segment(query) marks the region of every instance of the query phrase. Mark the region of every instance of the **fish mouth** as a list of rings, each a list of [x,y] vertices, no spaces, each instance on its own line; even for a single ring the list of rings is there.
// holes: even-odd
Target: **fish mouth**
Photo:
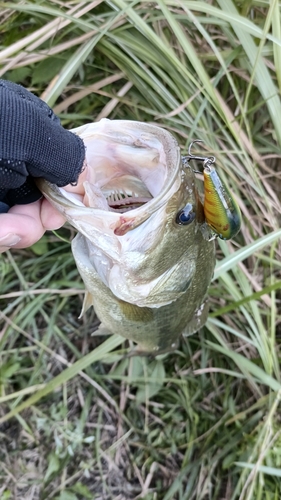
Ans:
[[[104,232],[121,236],[137,227],[158,211],[165,207],[175,192],[179,190],[181,183],[181,157],[179,147],[174,137],[168,132],[154,125],[128,121],[112,121],[103,118],[99,123],[87,124],[71,131],[83,138],[86,150],[86,167],[79,177],[79,185],[84,188],[78,192],[75,187],[68,186],[59,188],[41,180],[38,184],[43,193],[53,204],[58,210],[62,212],[72,225],[85,235],[90,231],[90,225],[98,225]]]

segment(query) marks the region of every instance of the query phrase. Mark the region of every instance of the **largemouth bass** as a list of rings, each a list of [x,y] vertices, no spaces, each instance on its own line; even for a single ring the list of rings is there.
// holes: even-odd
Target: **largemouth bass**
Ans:
[[[82,192],[76,194],[40,179],[39,186],[44,195],[66,218],[79,232],[72,242],[72,251],[80,274],[87,290],[82,311],[93,305],[102,327],[137,343],[139,350],[157,353],[173,349],[180,334],[192,334],[202,327],[207,319],[208,307],[206,294],[212,277],[215,263],[214,241],[209,241],[201,199],[197,188],[195,175],[190,165],[182,160],[178,143],[170,133],[159,127],[139,122],[102,119],[99,123],[90,124],[71,130],[82,138],[86,146],[87,166],[83,174]]]

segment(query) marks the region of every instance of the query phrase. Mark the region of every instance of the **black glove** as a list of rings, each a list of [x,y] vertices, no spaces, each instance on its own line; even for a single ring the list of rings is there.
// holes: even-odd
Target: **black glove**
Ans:
[[[59,186],[64,186],[70,183],[75,183],[82,169],[85,156],[85,147],[83,141],[76,135],[62,127],[58,118],[47,104],[21,86],[5,80],[0,80],[0,213],[7,212],[12,205],[19,204],[26,204],[38,200],[42,195],[34,183],[33,177],[41,177]]]

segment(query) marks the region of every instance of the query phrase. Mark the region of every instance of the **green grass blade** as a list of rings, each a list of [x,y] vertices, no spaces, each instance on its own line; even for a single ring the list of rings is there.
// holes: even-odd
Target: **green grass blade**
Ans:
[[[234,268],[237,264],[265,246],[273,243],[281,237],[281,230],[277,230],[264,236],[242,248],[236,252],[230,255],[221,261],[217,263],[213,279],[217,279],[224,273]]]

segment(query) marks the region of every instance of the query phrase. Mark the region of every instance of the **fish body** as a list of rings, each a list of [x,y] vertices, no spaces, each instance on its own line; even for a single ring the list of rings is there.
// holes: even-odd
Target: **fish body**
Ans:
[[[157,353],[172,349],[181,333],[193,334],[206,322],[208,312],[207,292],[213,273],[215,262],[214,242],[207,237],[203,207],[196,185],[195,175],[189,164],[183,164],[178,144],[174,137],[162,128],[140,122],[122,121],[102,119],[100,122],[86,125],[72,130],[83,139],[86,146],[87,167],[84,173],[83,193],[79,196],[40,179],[39,186],[45,196],[67,219],[79,231],[72,243],[73,255],[87,291],[82,312],[93,305],[103,328],[112,333],[118,334],[137,343],[141,351]]]

